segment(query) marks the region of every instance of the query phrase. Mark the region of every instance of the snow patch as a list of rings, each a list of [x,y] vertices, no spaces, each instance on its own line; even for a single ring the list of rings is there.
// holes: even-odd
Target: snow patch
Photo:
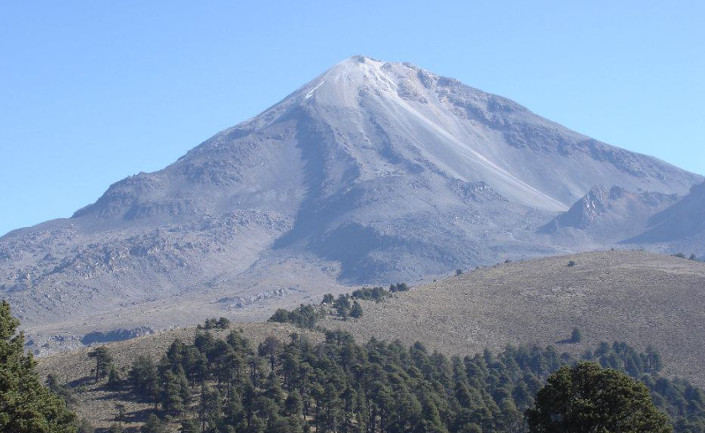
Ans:
[[[306,94],[304,98],[306,99],[310,99],[313,95],[315,91],[325,83],[325,80],[323,80]]]

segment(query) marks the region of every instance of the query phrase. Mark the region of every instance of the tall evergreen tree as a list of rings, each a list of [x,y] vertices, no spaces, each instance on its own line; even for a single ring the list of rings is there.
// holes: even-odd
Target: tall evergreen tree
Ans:
[[[108,376],[108,375],[112,368],[112,357],[107,347],[101,346],[88,353],[88,356],[96,360],[95,375],[95,380],[96,384],[101,378]]]
[[[134,362],[129,373],[130,380],[137,394],[143,398],[156,404],[160,395],[159,390],[159,381],[157,369],[150,356],[139,356]]]
[[[350,316],[350,317],[354,318],[358,318],[362,317],[363,313],[363,309],[358,301],[354,301],[351,309]]]
[[[24,354],[24,335],[16,332],[20,322],[12,316],[9,303],[3,300],[0,304],[0,432],[25,433],[76,433],[78,428],[75,415],[67,409],[66,404],[63,400],[41,384],[35,371],[35,362],[31,354]]]

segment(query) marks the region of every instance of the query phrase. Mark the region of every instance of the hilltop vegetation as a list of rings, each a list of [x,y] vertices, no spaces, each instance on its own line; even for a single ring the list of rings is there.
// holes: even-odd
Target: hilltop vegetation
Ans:
[[[321,319],[332,316],[345,320],[349,318],[361,318],[364,310],[358,301],[362,300],[380,302],[391,297],[393,293],[409,291],[409,288],[405,282],[389,285],[389,291],[379,286],[371,288],[364,287],[353,291],[352,294],[340,294],[337,299],[330,293],[323,296],[321,303],[318,307],[308,304],[301,304],[298,308],[289,311],[280,307],[268,320],[269,322],[290,323],[306,328],[313,329]]]
[[[421,342],[407,347],[398,342],[387,343],[374,339],[363,345],[356,344],[349,334],[338,331],[327,332],[324,341],[316,344],[294,332],[287,342],[269,336],[258,345],[253,344],[238,331],[232,331],[224,338],[216,338],[209,332],[199,332],[191,345],[176,339],[157,362],[149,356],[140,356],[132,364],[127,378],[117,383],[103,382],[104,387],[120,390],[121,399],[142,401],[149,409],[141,414],[148,422],[148,432],[180,428],[182,432],[228,433],[233,432],[358,432],[381,433],[426,431],[441,432],[509,432],[526,431],[524,412],[533,405],[533,399],[551,373],[563,366],[575,364],[579,359],[550,347],[508,347],[496,354],[488,350],[473,356],[447,357],[437,352],[430,353]],[[676,432],[705,432],[705,393],[683,380],[672,381],[660,376],[661,360],[653,349],[640,354],[624,343],[603,344],[579,358],[625,372],[647,386],[657,407],[671,417]],[[132,417],[131,413],[121,413],[114,421],[119,422]]]

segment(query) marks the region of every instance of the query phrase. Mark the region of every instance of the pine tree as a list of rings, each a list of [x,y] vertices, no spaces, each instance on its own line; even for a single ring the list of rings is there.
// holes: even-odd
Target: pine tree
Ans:
[[[73,394],[71,390],[66,386],[61,384],[58,378],[54,373],[50,373],[47,377],[46,383],[49,390],[55,394],[60,397],[65,401],[67,405],[71,405],[76,403],[76,399]]]
[[[572,329],[570,341],[572,343],[578,343],[582,341],[582,334],[580,330],[576,327]]]
[[[16,332],[20,322],[11,315],[9,302],[3,301],[0,305],[0,432],[25,433],[76,433],[78,428],[75,415],[68,410],[64,401],[41,384],[35,371],[36,364],[31,354],[24,355],[24,335]]]
[[[104,346],[100,346],[91,352],[88,353],[88,356],[96,359],[95,378],[96,384],[102,378],[107,376],[112,368],[112,357],[109,352],[108,348]]]
[[[149,401],[156,402],[159,396],[159,386],[157,369],[150,356],[139,356],[133,364],[129,374],[130,380],[136,393],[140,396]]]
[[[180,378],[169,370],[166,370],[162,376],[162,391],[161,396],[162,404],[162,408],[167,412],[174,415],[179,415],[184,409],[184,402],[182,396],[181,382]]]
[[[118,389],[120,386],[122,382],[122,378],[121,378],[119,373],[115,367],[111,366],[108,377],[108,381],[107,384],[110,389]]]
[[[362,317],[363,313],[363,309],[358,301],[354,301],[351,309],[350,316],[350,317],[354,318],[358,318]]]
[[[281,351],[281,342],[276,338],[272,336],[267,336],[263,342],[259,345],[258,350],[258,354],[263,357],[267,357],[269,361],[271,371],[274,371],[277,357]]]

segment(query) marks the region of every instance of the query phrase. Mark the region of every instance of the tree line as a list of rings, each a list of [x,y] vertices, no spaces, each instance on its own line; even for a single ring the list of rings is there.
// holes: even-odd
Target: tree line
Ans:
[[[404,292],[410,289],[406,283],[391,284],[388,290],[380,286],[369,288],[365,287],[355,290],[350,294],[342,294],[337,297],[329,293],[324,295],[320,305],[316,306],[302,303],[298,308],[290,311],[282,308],[276,310],[274,314],[267,320],[271,322],[291,323],[304,328],[312,329],[316,328],[317,322],[328,315],[345,320],[349,318],[361,318],[364,313],[360,300],[379,302],[391,297],[393,293]]]
[[[411,432],[494,432],[592,431],[586,421],[595,421],[603,431],[670,432],[666,413],[676,433],[705,432],[705,393],[684,380],[661,378],[662,358],[652,347],[641,353],[622,342],[601,345],[577,358],[549,347],[509,346],[497,354],[487,350],[474,356],[450,357],[428,351],[420,342],[408,347],[397,341],[389,343],[373,339],[361,346],[350,335],[340,331],[328,331],[323,342],[316,344],[294,332],[286,343],[270,336],[256,347],[237,330],[220,340],[202,329],[190,345],[176,339],[157,363],[147,355],[136,358],[124,379],[115,376],[109,349],[102,347],[89,352],[96,363],[96,381],[108,380],[105,386],[118,388],[131,398],[153,404],[153,411],[140,430],[144,433],[165,433],[177,429],[183,433],[337,432],[382,433]],[[23,335],[17,332],[18,321],[10,315],[8,303],[0,303],[0,431],[18,433],[91,433],[91,427],[77,422],[64,400],[71,401],[71,391],[50,375],[47,388],[40,384],[31,354],[23,354]],[[116,423],[109,432],[122,430]]]
[[[264,433],[336,432],[349,433],[445,432],[528,432],[529,428],[525,414],[533,406],[535,397],[551,373],[584,360],[622,372],[644,384],[657,408],[668,415],[677,433],[705,432],[705,393],[683,380],[670,380],[660,376],[661,358],[652,347],[641,353],[624,343],[602,344],[578,358],[549,347],[509,346],[497,354],[486,349],[482,354],[463,357],[431,353],[420,343],[407,347],[398,342],[384,342],[373,339],[364,345],[357,344],[351,335],[340,331],[328,331],[324,342],[315,344],[295,333],[286,343],[269,336],[256,347],[236,330],[223,339],[217,339],[207,332],[198,333],[192,345],[176,340],[158,362],[143,356],[135,361],[124,384],[134,397],[154,405],[154,415],[143,429],[145,433],[161,432],[166,423],[178,423],[183,433]]]

